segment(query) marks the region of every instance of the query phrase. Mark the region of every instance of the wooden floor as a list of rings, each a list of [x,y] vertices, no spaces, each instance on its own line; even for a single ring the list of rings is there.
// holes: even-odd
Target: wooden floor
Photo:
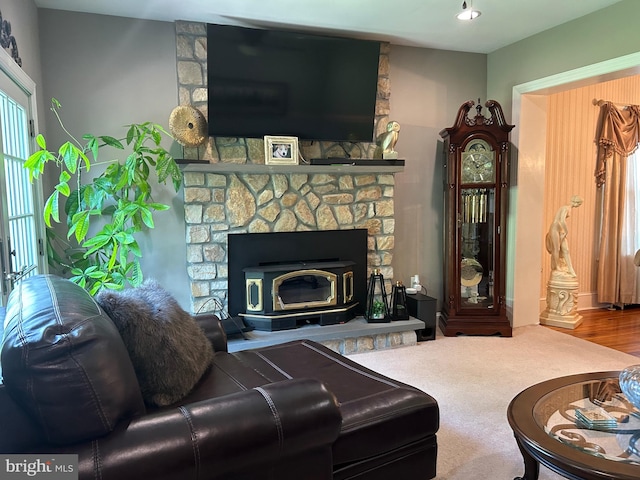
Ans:
[[[574,330],[547,326],[549,328],[623,352],[640,357],[640,306],[630,306],[623,309],[610,310],[603,309],[580,311],[584,321]]]

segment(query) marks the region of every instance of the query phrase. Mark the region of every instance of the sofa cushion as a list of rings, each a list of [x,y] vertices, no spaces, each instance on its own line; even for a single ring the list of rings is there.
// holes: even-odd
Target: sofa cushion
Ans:
[[[85,290],[68,280],[51,275],[38,275],[21,281],[10,294],[7,304],[1,355],[3,379],[8,393],[42,429],[47,440],[54,444],[68,444],[91,439],[111,432],[119,421],[144,412],[144,406],[135,373],[124,344],[114,324]]]
[[[190,392],[210,365],[213,357],[212,346],[203,331],[192,316],[182,309],[174,298],[154,280],[147,280],[139,287],[122,291],[104,290],[95,298],[115,323],[127,347],[139,381],[143,397],[147,404],[155,406],[165,406],[179,401]]]
[[[270,382],[291,378],[311,378],[323,382],[339,401],[343,422],[340,436],[333,446],[333,465],[345,465],[394,451],[402,451],[403,447],[431,436],[434,443],[439,424],[439,408],[435,399],[420,390],[387,377],[366,368],[324,346],[308,340],[300,340],[277,345],[237,352],[233,355],[241,365],[252,369]],[[234,378],[240,383],[251,381],[249,376],[238,368],[234,372]]]

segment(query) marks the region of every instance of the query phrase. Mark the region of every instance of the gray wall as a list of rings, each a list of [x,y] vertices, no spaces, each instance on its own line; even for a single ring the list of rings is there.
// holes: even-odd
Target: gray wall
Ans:
[[[640,36],[636,34],[637,0],[626,0],[603,10],[486,55],[393,46],[391,53],[391,117],[402,125],[397,151],[407,161],[406,172],[396,175],[396,242],[394,265],[396,277],[408,283],[410,275],[419,274],[429,294],[441,300],[442,278],[442,180],[439,130],[452,125],[457,110],[463,101],[492,98],[503,104],[507,121],[511,121],[511,98],[514,85],[640,50]],[[119,125],[136,121],[152,120],[165,125],[171,110],[177,103],[175,60],[175,35],[173,23],[148,22],[40,9],[41,55],[45,86],[41,101],[54,96],[63,103],[65,120],[73,131],[117,134]],[[175,195],[168,187],[159,200],[172,203],[174,208],[163,216],[159,226],[144,243],[146,274],[156,277],[177,296],[183,306],[188,304],[182,194]],[[54,122],[47,116],[47,131],[61,139]],[[607,39],[601,40],[595,35],[600,32],[608,33]]]
[[[443,200],[442,145],[439,133],[443,128],[452,126],[461,103],[480,98],[485,102],[486,82],[486,55],[407,47],[393,46],[390,54],[391,110],[390,118],[399,122],[401,126],[400,136],[396,148],[400,157],[407,159],[404,172],[396,175],[395,205],[396,217],[395,247],[393,260],[395,277],[408,285],[411,276],[418,274],[429,295],[442,301]]]
[[[40,13],[42,36],[41,48],[45,78],[44,100],[56,97],[63,105],[63,119],[71,132],[117,134],[120,126],[127,123],[150,120],[166,125],[171,110],[177,103],[175,59],[175,32],[173,23],[151,22],[42,9]],[[402,128],[398,150],[407,161],[406,172],[396,176],[397,211],[395,261],[398,270],[395,277],[408,283],[410,275],[419,274],[430,293],[438,298],[441,285],[441,162],[438,131],[452,124],[459,105],[468,99],[483,97],[486,90],[486,57],[482,55],[394,46],[391,53],[392,117],[401,123]],[[189,302],[188,281],[186,275],[185,230],[183,219],[182,191],[176,196],[168,186],[159,200],[171,203],[174,209],[163,213],[157,229],[149,234],[142,246],[145,251],[143,266],[147,275],[155,277],[175,294],[185,309]],[[52,115],[46,117],[50,142],[62,142],[64,138]],[[474,71],[475,75],[460,75],[461,71]]]
[[[175,28],[173,23],[145,21],[106,16],[42,9],[39,11],[41,41],[40,46],[44,76],[44,92],[40,100],[48,106],[51,98],[55,97],[62,105],[61,115],[68,130],[79,137],[86,133],[122,138],[126,131],[125,125],[150,121],[161,124],[167,130],[170,113],[177,104],[177,90]],[[186,268],[186,252],[183,197],[181,190],[177,195],[171,185],[161,185],[154,200],[171,205],[171,210],[156,214],[156,229],[139,241],[144,254],[142,262],[143,270],[148,277],[154,277],[174,294],[184,308],[188,307],[190,294]],[[50,145],[58,145],[67,140],[52,113],[47,110],[46,121],[48,138]],[[101,160],[110,160],[122,154],[118,151],[103,150]],[[168,148],[174,147],[170,141],[163,145]]]

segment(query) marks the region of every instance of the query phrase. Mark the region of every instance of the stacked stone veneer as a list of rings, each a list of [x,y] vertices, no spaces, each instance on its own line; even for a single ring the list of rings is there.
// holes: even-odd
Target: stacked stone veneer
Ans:
[[[236,233],[254,233],[363,228],[368,230],[368,269],[379,267],[388,283],[389,292],[393,273],[392,263],[394,243],[394,174],[277,173],[237,173],[231,168],[225,173],[223,164],[264,164],[264,147],[262,139],[226,138],[210,138],[203,146],[184,149],[184,159],[205,159],[217,165],[216,171],[186,171],[184,177],[184,188],[188,273],[191,283],[193,312],[217,311],[221,304],[226,310],[228,285],[227,236]],[[207,116],[207,49],[206,24],[178,21],[176,25],[179,104],[195,106]],[[323,158],[348,154],[354,158],[373,158],[376,154],[374,143],[301,142],[299,148],[304,158]],[[390,89],[389,84],[388,44],[381,44],[381,50],[376,108],[376,132],[384,131],[388,122]],[[359,339],[360,345],[354,339],[342,340],[332,346],[337,350],[347,352],[415,343],[406,332]]]
[[[318,342],[339,353],[346,355],[358,353],[364,353],[370,351],[418,344],[415,331],[405,331],[403,332],[394,332],[386,334],[379,334],[371,336],[366,335],[341,339],[329,340]]]
[[[227,298],[227,236],[236,233],[255,233],[364,228],[368,230],[368,268],[380,267],[384,276],[389,281],[393,278],[392,255],[394,244],[394,176],[390,174],[260,174],[184,172],[184,186],[188,273],[192,283],[192,307],[195,312],[214,311],[217,304],[210,297],[218,299],[225,307]]]

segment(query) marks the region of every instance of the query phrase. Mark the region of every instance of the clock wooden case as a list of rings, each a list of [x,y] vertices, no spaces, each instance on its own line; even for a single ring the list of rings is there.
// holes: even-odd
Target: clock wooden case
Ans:
[[[506,122],[501,106],[495,100],[489,100],[484,105],[488,111],[488,116],[483,115],[481,102],[468,101],[460,107],[454,125],[441,131],[440,135],[444,141],[445,236],[444,241],[444,298],[440,327],[445,336],[455,336],[460,334],[512,336],[512,327],[506,311],[505,296],[507,213],[507,206],[509,182],[509,155],[510,151],[509,134],[514,127]],[[475,116],[468,115],[475,104]]]

